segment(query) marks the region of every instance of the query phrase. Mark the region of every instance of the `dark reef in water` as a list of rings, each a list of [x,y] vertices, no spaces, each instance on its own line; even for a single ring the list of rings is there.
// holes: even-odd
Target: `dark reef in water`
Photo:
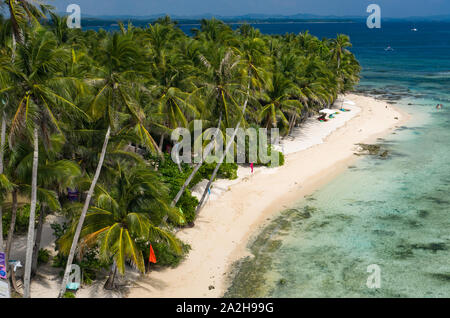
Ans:
[[[433,243],[427,243],[415,244],[411,244],[411,248],[416,249],[428,250],[433,252],[449,250],[446,244],[442,242],[435,242]]]
[[[249,248],[252,255],[242,259],[233,264],[233,269],[229,276],[232,284],[224,295],[225,298],[232,298],[236,297],[241,298],[250,298],[264,297],[267,292],[264,288],[266,282],[265,273],[271,270],[273,261],[272,254],[281,247],[282,243],[281,239],[292,226],[302,220],[310,218],[318,210],[308,205],[301,209],[291,209],[283,211],[280,216],[273,221],[261,231],[250,245]],[[284,285],[288,282],[283,278],[278,281],[278,285]]]
[[[442,281],[445,282],[449,283],[450,281],[450,273],[429,273],[428,275],[432,277]]]

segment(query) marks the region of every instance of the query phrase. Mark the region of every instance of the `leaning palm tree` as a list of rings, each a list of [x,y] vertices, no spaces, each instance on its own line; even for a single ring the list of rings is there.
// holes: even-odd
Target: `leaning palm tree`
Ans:
[[[96,170],[91,183],[78,223],[73,239],[72,245],[69,253],[65,272],[58,297],[64,296],[67,282],[83,225],[103,164],[112,130],[117,129],[117,122],[121,114],[127,113],[136,119],[135,131],[141,138],[142,143],[150,150],[153,151],[158,148],[154,140],[144,125],[145,117],[141,109],[133,99],[129,92],[139,80],[139,76],[143,66],[142,62],[143,54],[136,46],[132,39],[132,35],[115,33],[115,34],[106,38],[100,46],[96,53],[95,60],[99,61],[98,75],[89,81],[98,88],[97,92],[92,101],[89,112],[93,119],[97,119],[103,118],[107,127],[102,149]]]
[[[145,271],[143,252],[138,247],[137,242],[164,242],[172,250],[177,253],[181,253],[181,247],[180,243],[173,234],[159,227],[155,223],[163,214],[168,213],[176,214],[175,210],[171,209],[167,204],[168,191],[165,185],[161,183],[156,172],[146,167],[123,167],[117,163],[116,170],[116,178],[111,187],[105,188],[99,186],[96,204],[89,209],[80,235],[81,241],[81,246],[98,246],[101,258],[106,261],[113,260],[111,274],[105,285],[106,290],[114,288],[114,280],[116,269],[124,275],[126,261],[131,261],[143,274]],[[62,252],[67,254],[76,229],[76,221],[58,243]]]
[[[74,118],[78,116],[85,116],[84,112],[66,98],[67,82],[57,76],[64,64],[67,57],[66,49],[58,48],[53,34],[41,28],[37,28],[34,32],[25,34],[23,44],[19,43],[17,47],[17,55],[13,65],[5,67],[11,79],[11,86],[4,89],[15,93],[17,109],[11,124],[10,140],[13,144],[17,138],[31,140],[34,148],[32,169],[30,219],[28,232],[24,279],[24,297],[30,297],[30,286],[32,251],[34,243],[34,221],[37,199],[37,187],[39,152],[39,138],[41,137],[44,145],[49,148],[50,144],[49,133],[53,130],[60,133],[59,120],[66,116]]]

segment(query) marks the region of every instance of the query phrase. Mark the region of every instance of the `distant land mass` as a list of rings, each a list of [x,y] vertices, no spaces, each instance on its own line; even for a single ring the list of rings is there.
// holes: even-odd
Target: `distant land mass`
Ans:
[[[128,15],[82,15],[82,24],[85,26],[114,24],[118,21],[130,21],[137,26],[141,26],[152,22],[161,17],[170,16],[172,20],[176,21],[180,24],[194,24],[198,23],[203,19],[208,19],[215,18],[223,21],[227,23],[242,23],[246,22],[255,23],[304,22],[359,22],[367,19],[367,16],[326,16],[301,13],[293,15],[248,14],[236,16],[222,16],[209,13],[188,16],[172,15],[163,13],[159,14],[142,16]],[[450,22],[450,15],[441,15],[437,16],[422,17],[420,16],[404,18],[398,18],[382,17],[383,21],[446,21]],[[65,12],[60,15],[67,15]]]

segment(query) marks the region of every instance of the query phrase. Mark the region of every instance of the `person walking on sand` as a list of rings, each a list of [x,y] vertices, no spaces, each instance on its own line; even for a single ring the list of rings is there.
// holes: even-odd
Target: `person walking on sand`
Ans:
[[[254,170],[254,166],[253,161],[250,165],[251,169],[251,173],[253,174]]]

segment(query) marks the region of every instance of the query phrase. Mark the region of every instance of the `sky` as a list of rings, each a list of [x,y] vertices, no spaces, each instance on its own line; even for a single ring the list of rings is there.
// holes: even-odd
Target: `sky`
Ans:
[[[97,15],[131,15],[142,16],[166,13],[172,15],[185,16],[207,14],[226,16],[250,14],[272,14],[291,15],[299,13],[304,13],[322,15],[351,16],[364,16],[369,15],[366,11],[367,6],[372,3],[378,4],[381,8],[382,16],[391,17],[425,16],[440,15],[450,15],[450,0],[330,0],[124,0],[50,0],[46,2],[56,7],[58,12],[64,12],[69,4],[79,4],[82,14]]]

